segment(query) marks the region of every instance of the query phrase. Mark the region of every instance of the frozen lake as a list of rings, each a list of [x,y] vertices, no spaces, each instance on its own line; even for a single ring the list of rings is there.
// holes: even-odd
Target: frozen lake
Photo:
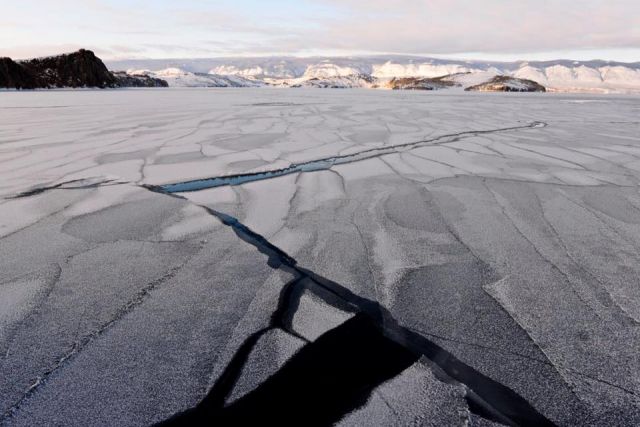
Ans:
[[[479,94],[451,91],[439,93],[361,90],[249,89],[167,89],[156,90],[0,92],[0,425],[148,425],[181,413],[173,422],[202,419],[239,424],[253,421],[356,425],[491,425],[638,425],[640,413],[640,97],[539,94]]]

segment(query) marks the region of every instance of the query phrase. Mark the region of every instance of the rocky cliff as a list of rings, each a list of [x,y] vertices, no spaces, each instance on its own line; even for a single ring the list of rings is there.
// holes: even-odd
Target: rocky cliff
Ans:
[[[100,88],[113,87],[117,87],[117,80],[109,71],[101,60],[91,51],[83,49],[73,53],[50,57],[41,58],[23,61],[19,64],[37,76],[40,83],[40,87],[51,88],[59,87],[57,88],[68,87],[72,88],[85,87],[96,87]]]
[[[27,69],[9,58],[3,57],[5,58],[0,58],[0,87],[4,88],[27,89],[31,89],[39,87],[39,83],[34,75]]]
[[[148,87],[167,86],[166,82],[159,79],[154,79],[144,76],[124,76],[118,73],[115,74],[109,71],[105,65],[92,51],[82,49],[73,53],[56,56],[20,61],[14,61],[9,58],[0,58],[0,87],[18,89],[55,88],[107,88],[130,87]]]

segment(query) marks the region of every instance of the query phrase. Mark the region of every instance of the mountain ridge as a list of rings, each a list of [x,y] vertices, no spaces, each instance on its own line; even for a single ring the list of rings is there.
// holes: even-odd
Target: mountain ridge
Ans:
[[[110,69],[122,70],[128,65],[127,71],[109,71],[106,64],[90,50],[82,49],[76,52],[48,57],[17,61],[7,58],[0,58],[0,87],[17,89],[94,87],[101,88],[136,87],[260,87],[265,86],[288,87],[397,89],[432,90],[453,88],[488,91],[533,91],[611,93],[640,93],[640,62],[630,63],[597,60],[589,61],[566,60],[501,62],[458,60],[395,55],[359,57],[274,57],[194,59],[176,65],[174,60],[143,60],[108,62]],[[161,69],[154,68],[161,65],[175,65]]]
[[[192,72],[206,73],[216,67],[225,65],[245,69],[260,66],[264,68],[285,65],[292,70],[297,70],[297,77],[301,76],[309,65],[329,62],[341,66],[357,64],[361,67],[366,67],[372,64],[383,64],[389,61],[399,63],[420,63],[461,65],[487,68],[492,67],[501,69],[514,70],[524,63],[537,67],[546,67],[554,65],[560,65],[569,66],[573,64],[583,64],[591,67],[614,66],[624,66],[640,70],[640,61],[632,62],[611,61],[598,59],[588,60],[557,59],[553,60],[535,61],[523,59],[516,61],[501,61],[446,59],[436,57],[401,55],[371,55],[369,56],[314,56],[306,57],[284,56],[249,57],[178,58],[170,59],[140,59],[106,60],[105,64],[111,69],[161,69],[173,67],[179,68]]]
[[[511,62],[456,60],[396,55],[380,56],[355,57],[311,57],[307,58],[291,57],[220,58],[181,60],[139,60],[107,62],[112,67],[123,69],[132,68],[160,69],[169,66],[188,72],[228,77],[233,76],[256,82],[280,86],[300,86],[345,87],[349,80],[354,82],[351,87],[370,87],[356,76],[368,76],[379,80],[373,87],[386,87],[389,80],[405,78],[434,78],[471,73],[475,76],[485,76],[486,80],[473,82],[478,85],[500,75],[523,80],[530,80],[546,87],[549,91],[619,93],[640,93],[640,62],[628,63],[602,60],[578,61],[564,59],[547,61],[515,61]]]

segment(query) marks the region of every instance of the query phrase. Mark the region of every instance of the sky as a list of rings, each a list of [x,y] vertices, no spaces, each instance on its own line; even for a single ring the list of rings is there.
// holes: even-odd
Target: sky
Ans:
[[[467,59],[508,60],[539,60],[563,58],[581,60],[598,59],[640,62],[640,0],[287,0],[1,0],[3,13],[0,17],[0,55],[18,59],[57,54],[87,47],[105,60],[160,58],[206,58],[226,56],[349,56],[375,54],[409,54]]]

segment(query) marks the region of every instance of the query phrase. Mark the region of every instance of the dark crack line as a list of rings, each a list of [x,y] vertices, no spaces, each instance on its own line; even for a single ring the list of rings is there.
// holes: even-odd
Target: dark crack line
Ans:
[[[637,397],[638,393],[619,385],[608,381],[585,373],[575,369],[563,366],[557,366],[553,363],[547,360],[542,360],[519,353],[499,349],[495,347],[487,346],[442,336],[424,331],[419,331],[420,334],[427,335],[442,340],[448,341],[467,346],[475,347],[500,353],[506,355],[525,359],[551,367],[562,376],[564,376],[559,370],[565,371],[572,374],[578,375],[611,387],[630,395]]]
[[[301,189],[300,184],[299,186],[299,181],[302,175],[298,174],[294,182],[295,187],[290,197],[287,202],[288,209],[286,214],[283,219],[282,224],[279,228],[268,237],[272,238],[278,234],[285,229],[286,225],[286,218],[288,218],[293,214],[295,207],[295,201],[298,196]]]
[[[423,184],[423,182],[415,179],[409,178],[406,174],[402,173],[396,169],[393,165],[383,158],[381,156],[380,160],[395,174],[404,179],[413,183],[419,184]],[[406,164],[402,158],[401,156],[400,159],[402,161]],[[410,167],[415,170],[416,169],[409,165],[409,167]]]
[[[637,392],[603,379],[596,377],[574,369],[566,368],[561,368],[571,373],[582,376],[591,380],[611,387],[637,398],[640,397]]]
[[[451,179],[469,177],[480,178],[484,178],[496,181],[510,182],[515,183],[525,183],[544,186],[567,188],[578,188],[582,189],[587,188],[630,188],[637,189],[638,185],[628,185],[614,184],[603,182],[602,184],[594,185],[571,184],[561,181],[556,182],[525,180],[527,179],[510,178],[494,176],[485,176],[478,174],[467,174],[462,175],[460,174],[436,178],[424,183],[432,184]]]
[[[556,366],[549,361],[540,359],[523,354],[493,347],[470,342],[456,339],[455,338],[447,337],[432,333],[421,330],[415,332],[425,335],[441,340],[447,341],[462,345],[474,347],[486,350],[494,351],[501,354],[529,360],[545,365],[550,366]]]
[[[90,189],[107,186],[111,186],[129,184],[126,182],[106,179],[101,181],[87,183],[88,178],[83,178],[64,182],[55,185],[38,187],[4,198],[8,200],[30,197],[36,195],[38,195],[51,190],[61,189],[68,190],[75,190]]]
[[[330,169],[328,171],[336,175],[340,181],[341,189],[344,195],[346,196],[347,191],[346,189],[346,185],[344,177],[337,171]]]
[[[218,405],[225,400],[237,381],[248,356],[260,337],[269,330],[277,327],[303,339],[290,327],[294,311],[291,307],[297,304],[304,290],[308,290],[333,307],[365,317],[371,322],[382,336],[413,354],[417,360],[427,359],[445,373],[454,383],[462,385],[467,389],[467,399],[472,410],[483,417],[510,425],[554,425],[514,391],[502,384],[493,380],[460,361],[453,355],[425,337],[400,325],[386,308],[378,302],[361,297],[344,287],[307,269],[297,266],[297,261],[265,238],[231,216],[205,206],[199,206],[232,229],[241,240],[253,246],[267,257],[269,266],[292,274],[296,278],[283,289],[283,296],[268,328],[258,331],[248,338],[234,357],[212,389],[214,402]],[[11,416],[25,399],[32,395],[45,381],[52,374],[68,360],[78,354],[84,346],[103,333],[120,318],[141,303],[156,286],[174,276],[182,265],[148,286],[110,321],[78,343],[49,371],[45,373],[3,417]],[[395,152],[399,148],[408,147],[412,148],[420,144],[465,136],[544,126],[542,123],[535,122],[531,125],[488,131],[467,132],[444,136],[432,140],[386,148]],[[26,197],[54,189],[92,188],[104,184],[104,182],[68,187],[64,185],[75,184],[81,180],[76,180],[54,186],[31,190],[15,197]],[[183,200],[187,198],[173,193],[185,191],[174,186],[139,185],[147,190]],[[382,156],[381,149],[366,150],[372,154],[369,158]]]
[[[599,161],[607,163],[617,168],[623,169],[628,172],[620,175],[634,179],[638,179],[634,173],[638,172],[628,168],[624,164],[618,163],[604,157],[598,156],[594,154],[577,149],[564,146],[562,148],[565,150],[581,155],[593,158]]]
[[[583,165],[566,159],[541,152],[528,148],[524,148],[520,146],[516,145],[512,143],[503,142],[501,143],[505,145],[514,149],[532,153],[537,155],[558,161],[576,166],[584,171],[591,171]]]
[[[479,143],[481,142],[475,141],[470,141],[469,143],[479,146],[496,154],[496,157],[500,157],[507,160],[507,156],[503,153],[497,150],[490,146],[495,142],[489,139],[490,138],[484,138],[488,140],[489,141],[485,144],[487,145]]]
[[[360,228],[357,224],[355,218],[355,210],[353,216],[352,214],[351,222],[358,234],[364,250],[367,267],[369,273],[370,279],[373,284],[375,294],[377,299],[380,300],[380,294],[378,290],[377,283],[373,267],[370,261],[370,250],[367,243],[365,237]]]
[[[483,417],[509,425],[538,426],[555,425],[541,414],[522,397],[510,388],[486,376],[460,361],[452,354],[423,336],[400,325],[390,312],[379,303],[360,296],[339,284],[297,265],[297,261],[292,257],[259,234],[229,215],[201,206],[210,214],[232,229],[240,239],[253,246],[261,253],[267,256],[269,266],[292,274],[295,278],[283,292],[285,293],[301,284],[330,305],[345,311],[356,313],[366,316],[383,336],[398,344],[416,356],[416,361],[424,356],[455,381],[468,389],[467,398],[472,409]],[[223,395],[228,394],[230,384],[235,383],[241,371],[240,361],[230,367],[231,374],[223,374],[212,389],[213,396],[209,395],[201,404],[206,404],[211,398],[217,408],[224,399]],[[241,347],[241,355],[236,354],[237,360],[245,359],[260,337],[266,331],[262,330],[249,337]],[[185,197],[172,193],[168,188],[155,186],[143,186],[148,190],[184,200]],[[168,421],[174,422],[180,419],[181,413]],[[281,298],[280,308],[283,301],[289,298]],[[279,308],[276,313],[283,312]],[[278,314],[279,318],[286,317]]]
[[[380,390],[373,391],[381,400],[397,419],[401,418],[399,414],[396,410],[391,404]]]
[[[271,179],[299,172],[309,172],[330,169],[335,166],[357,162],[424,146],[440,145],[468,137],[519,130],[545,127],[546,123],[537,121],[521,126],[516,126],[487,130],[468,131],[443,135],[435,138],[388,146],[377,147],[349,154],[327,157],[294,164],[284,168],[252,173],[228,175],[162,185],[165,191],[171,193],[199,191],[205,189],[227,186],[233,186],[251,182]]]

